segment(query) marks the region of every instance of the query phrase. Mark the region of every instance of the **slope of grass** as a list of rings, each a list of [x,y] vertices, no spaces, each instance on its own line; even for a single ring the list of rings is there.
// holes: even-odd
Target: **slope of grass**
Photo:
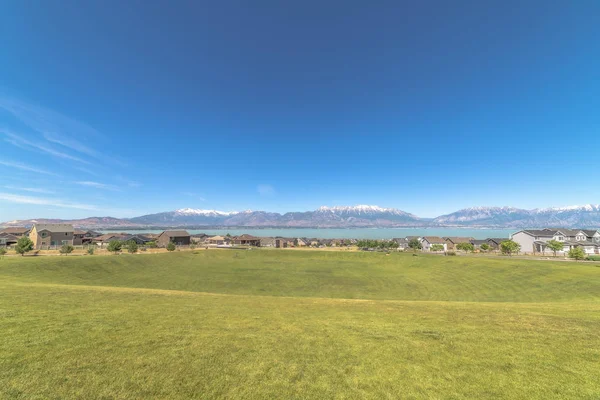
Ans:
[[[514,399],[596,399],[600,397],[600,269],[592,264],[536,262],[522,260],[276,251],[190,253],[141,256],[10,258],[0,262],[0,398],[33,399],[94,399],[185,398],[304,399],[308,398],[369,399],[423,398],[442,399],[501,398]]]
[[[143,255],[57,257],[11,257],[0,261],[0,278],[28,282],[149,288],[232,294],[369,299],[532,302],[549,301],[600,301],[600,266],[588,263],[556,262],[503,258],[419,256],[414,258],[409,254],[395,254],[324,252],[261,251],[204,251],[169,254]]]

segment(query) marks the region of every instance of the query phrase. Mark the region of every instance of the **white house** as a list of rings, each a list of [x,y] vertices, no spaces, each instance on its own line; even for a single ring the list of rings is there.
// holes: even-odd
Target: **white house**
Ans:
[[[517,232],[512,235],[511,239],[521,245],[521,251],[527,253],[534,253],[551,254],[554,252],[549,249],[547,243],[552,240],[560,242],[564,244],[562,252],[566,252],[575,247],[582,247],[587,254],[600,254],[600,232],[596,230],[575,229],[575,230],[562,228],[556,229],[545,228],[547,229],[535,230],[530,229]]]

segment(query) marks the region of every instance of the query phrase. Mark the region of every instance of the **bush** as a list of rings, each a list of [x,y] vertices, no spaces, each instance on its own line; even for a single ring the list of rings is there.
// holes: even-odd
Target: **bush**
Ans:
[[[94,251],[95,251],[94,247],[89,247],[87,250],[87,254],[90,255],[94,255]]]
[[[189,249],[193,249],[192,250],[196,248],[196,247],[195,243],[191,243],[189,247],[191,248]]]
[[[600,256],[588,256],[586,259],[586,260],[591,261],[600,261]]]
[[[7,252],[6,248],[2,247],[0,249],[0,257],[3,257]]]
[[[445,253],[447,254],[445,255],[450,256],[456,256],[456,252],[452,251],[449,251]]]
[[[18,241],[15,247],[15,251],[22,256],[26,253],[32,250],[34,245],[30,238],[26,236],[22,236]]]
[[[113,253],[115,254],[121,251],[122,246],[122,242],[118,240],[113,240],[111,241],[110,241],[108,246],[107,249],[108,251]]]
[[[134,241],[132,240],[127,243],[127,251],[131,254],[133,254],[137,253],[138,249],[138,244]]]
[[[166,248],[170,252],[174,251],[176,248],[175,244],[173,242],[169,242],[169,243]]]
[[[586,257],[585,251],[580,247],[573,247],[568,253],[568,257],[576,260],[577,261],[585,259]]]
[[[68,255],[69,254],[73,252],[74,248],[72,245],[68,244],[64,244],[59,250],[60,254]]]
[[[146,247],[149,248],[157,248],[158,246],[156,242],[157,241],[151,241],[147,243],[146,242]]]

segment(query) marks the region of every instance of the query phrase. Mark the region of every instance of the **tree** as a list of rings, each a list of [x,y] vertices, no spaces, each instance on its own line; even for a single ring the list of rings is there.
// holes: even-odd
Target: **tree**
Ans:
[[[485,243],[483,243],[482,245],[481,243],[480,249],[483,251],[488,251],[490,248],[489,244]]]
[[[113,253],[116,254],[121,251],[122,247],[122,242],[118,240],[113,240],[109,242],[107,249],[108,251]]]
[[[60,254],[64,254],[67,255],[73,252],[74,248],[72,245],[68,244],[63,244],[63,245],[59,250]]]
[[[0,258],[3,258],[4,256],[7,252],[6,248],[2,247],[0,247]]]
[[[32,241],[29,237],[25,236],[22,236],[18,241],[15,247],[15,251],[22,256],[33,249],[34,245]]]
[[[146,247],[151,248],[157,248],[158,246],[156,241],[151,241],[147,243],[146,242]]]
[[[94,247],[88,247],[87,252],[88,255],[94,255],[94,251],[95,251]]]
[[[444,250],[444,246],[441,244],[433,244],[431,247],[431,251],[442,251]]]
[[[127,251],[132,254],[133,254],[137,253],[138,249],[138,244],[133,240],[132,240],[127,243]]]
[[[465,243],[458,243],[456,246],[457,249],[460,250],[464,251],[466,253],[474,250],[474,248],[473,244],[464,242]]]
[[[583,248],[578,246],[579,247],[573,247],[568,253],[569,258],[575,259],[577,261],[585,259],[586,255],[585,250],[584,252]]]
[[[560,242],[556,240],[552,240],[548,242],[547,241],[548,248],[550,248],[553,252],[555,258],[557,255],[557,251],[559,251],[563,250],[564,246],[563,243]]]
[[[176,249],[176,247],[174,243],[173,242],[169,242],[166,248],[169,252],[175,251]]]
[[[409,248],[413,249],[414,251],[422,249],[422,245],[421,244],[417,238],[414,238],[410,240],[408,244]]]
[[[517,253],[519,252],[521,248],[520,244],[517,243],[512,240],[506,240],[501,243],[501,250],[503,254],[512,255],[513,253]]]

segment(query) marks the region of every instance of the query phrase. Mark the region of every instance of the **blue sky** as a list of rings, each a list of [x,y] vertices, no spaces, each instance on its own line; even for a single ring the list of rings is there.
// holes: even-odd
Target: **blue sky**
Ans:
[[[301,2],[257,1],[182,2],[85,1],[4,2],[0,18],[0,221],[36,217],[72,218],[103,215],[125,217],[186,207],[226,210],[308,211],[323,205],[371,204],[398,208],[427,218],[474,205],[507,205],[529,208],[600,202],[598,155],[600,148],[600,1],[484,1],[367,2],[310,0]]]

